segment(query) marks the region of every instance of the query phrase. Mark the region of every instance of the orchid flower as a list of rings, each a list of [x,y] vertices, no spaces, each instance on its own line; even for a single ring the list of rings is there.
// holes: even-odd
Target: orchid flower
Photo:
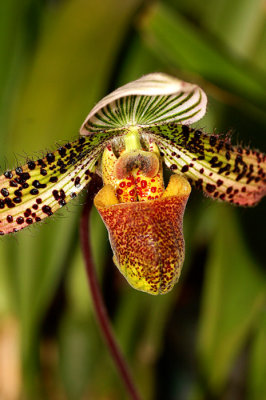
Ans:
[[[209,135],[189,126],[205,115],[207,103],[207,96],[200,87],[161,73],[147,75],[116,90],[102,99],[91,111],[81,126],[79,138],[47,154],[44,158],[29,162],[25,165],[5,172],[0,178],[0,235],[16,232],[53,214],[78,195],[96,173],[102,177],[104,185],[95,198],[94,203],[107,227],[116,265],[133,287],[151,294],[167,293],[178,279],[184,260],[183,216],[192,185],[201,190],[209,197],[243,206],[254,206],[266,193],[265,167],[266,159],[264,155],[256,151],[232,145],[229,137],[223,138],[216,134]],[[173,174],[165,189],[163,175],[163,163]]]

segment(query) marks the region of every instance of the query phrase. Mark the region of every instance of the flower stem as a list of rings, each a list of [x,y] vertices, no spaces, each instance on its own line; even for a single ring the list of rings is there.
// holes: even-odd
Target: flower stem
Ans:
[[[96,192],[100,189],[101,185],[100,179],[98,177],[94,177],[89,185],[88,192],[88,197],[83,209],[80,225],[80,230],[81,246],[85,262],[87,275],[96,316],[102,333],[121,378],[127,390],[129,395],[132,400],[141,400],[140,396],[137,391],[130,373],[127,363],[122,355],[114,336],[103,299],[96,275],[90,247],[89,221],[89,217],[93,202],[93,198]]]

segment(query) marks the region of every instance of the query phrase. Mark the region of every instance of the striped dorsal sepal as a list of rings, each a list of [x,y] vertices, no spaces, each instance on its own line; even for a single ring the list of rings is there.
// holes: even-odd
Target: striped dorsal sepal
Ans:
[[[119,129],[123,127],[132,126],[148,127],[157,124],[162,124],[173,121],[184,124],[190,124],[200,119],[206,112],[207,99],[206,95],[199,86],[189,83],[180,80],[162,73],[155,73],[146,75],[139,79],[129,83],[121,87],[102,99],[91,111],[82,125],[80,131],[81,135],[88,135],[102,130]]]

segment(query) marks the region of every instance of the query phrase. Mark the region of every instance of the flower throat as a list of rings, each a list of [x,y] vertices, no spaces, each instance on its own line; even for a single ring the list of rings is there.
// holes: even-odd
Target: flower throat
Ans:
[[[102,160],[102,177],[105,185],[110,184],[115,190],[118,201],[122,203],[129,202],[153,200],[158,199],[162,195],[164,190],[163,173],[159,150],[156,144],[150,141],[147,145],[149,151],[143,150],[140,142],[138,130],[133,128],[125,135],[125,147],[121,152],[119,157],[117,158],[110,144],[104,149]]]

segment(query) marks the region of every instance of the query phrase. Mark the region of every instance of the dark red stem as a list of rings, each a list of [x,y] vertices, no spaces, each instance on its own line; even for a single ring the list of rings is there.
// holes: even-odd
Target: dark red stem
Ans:
[[[140,397],[136,389],[127,364],[119,348],[114,336],[113,332],[107,313],[95,271],[90,245],[89,221],[89,217],[93,202],[93,198],[96,192],[100,189],[101,185],[99,178],[94,177],[90,183],[88,190],[89,194],[86,202],[83,208],[80,225],[80,230],[81,246],[85,262],[87,275],[94,307],[101,331],[106,342],[114,362],[130,396],[131,399],[136,400],[140,400]]]

